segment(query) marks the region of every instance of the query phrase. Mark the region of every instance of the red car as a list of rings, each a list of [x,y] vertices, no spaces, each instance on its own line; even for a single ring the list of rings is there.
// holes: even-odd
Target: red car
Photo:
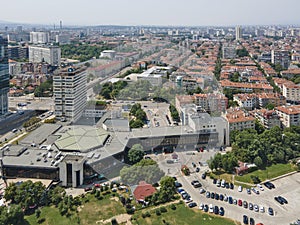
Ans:
[[[241,206],[242,206],[242,200],[240,198],[238,201],[238,205]]]

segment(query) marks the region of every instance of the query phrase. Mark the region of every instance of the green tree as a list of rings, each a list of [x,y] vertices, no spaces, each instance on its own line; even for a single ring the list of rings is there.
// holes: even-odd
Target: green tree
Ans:
[[[143,159],[144,155],[144,151],[142,145],[138,144],[134,144],[136,145],[133,145],[131,149],[128,152],[128,157],[129,161],[131,164],[135,164]]]
[[[162,204],[163,203],[170,201],[174,196],[176,194],[175,179],[171,177],[165,176],[161,178],[160,183],[159,196],[159,200]]]
[[[265,129],[264,127],[258,119],[256,119],[255,122],[255,129],[259,135],[260,134],[262,133],[266,130]]]
[[[263,164],[263,162],[260,156],[258,156],[254,159],[254,163],[258,168],[262,168]]]
[[[269,103],[264,107],[269,110],[273,110],[275,107],[276,106],[272,103]]]

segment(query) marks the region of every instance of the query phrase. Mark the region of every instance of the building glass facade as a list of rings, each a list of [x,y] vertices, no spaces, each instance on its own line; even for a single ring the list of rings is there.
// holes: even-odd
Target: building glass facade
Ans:
[[[0,37],[0,116],[6,114],[8,111],[8,102],[9,82],[9,72],[8,59],[7,48],[8,44],[7,39],[6,39],[1,36]]]

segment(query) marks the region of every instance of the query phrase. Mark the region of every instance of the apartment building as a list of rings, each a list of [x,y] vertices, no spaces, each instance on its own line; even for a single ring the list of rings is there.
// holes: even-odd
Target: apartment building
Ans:
[[[64,121],[65,120],[69,122],[76,122],[82,115],[86,106],[87,102],[87,84],[86,67],[80,67],[76,68],[70,67],[71,68],[66,68],[59,71],[53,76],[53,83],[55,106],[55,115],[59,118]]]
[[[235,96],[234,94],[233,100],[237,102],[240,108],[241,107],[245,109],[250,110],[256,108],[257,104],[257,95],[255,94],[236,94]]]
[[[224,44],[222,48],[222,53],[223,59],[234,59],[236,56],[236,46],[234,45],[226,44],[226,45]]]
[[[29,62],[38,63],[42,62],[46,62],[53,66],[59,66],[61,63],[61,51],[60,47],[56,46],[29,46]]]
[[[272,86],[268,84],[258,83],[244,83],[232,82],[228,80],[221,80],[220,83],[222,87],[223,88],[236,89],[241,91],[250,93],[254,92],[256,93],[260,92],[271,93],[273,92],[273,88]]]
[[[282,87],[283,95],[287,100],[287,101],[294,102],[300,102],[300,86],[293,83],[294,84],[284,83]]]
[[[271,61],[274,65],[279,64],[284,68],[287,69],[289,67],[290,63],[290,55],[289,51],[285,50],[272,50],[271,53]]]
[[[8,103],[9,83],[9,67],[8,63],[7,46],[8,44],[7,39],[6,39],[1,36],[0,37],[0,116],[6,114],[8,111]]]
[[[300,124],[300,105],[296,105],[298,106],[284,106],[276,107],[275,109],[280,118],[281,123],[282,127],[291,127],[292,125],[299,126]]]
[[[255,118],[248,113],[243,110],[239,108],[234,108],[232,109],[228,109],[225,115],[224,116],[228,123],[229,127],[229,131],[237,130],[241,131],[245,129],[255,129]]]
[[[255,110],[251,112],[250,112],[255,118],[259,120],[262,125],[267,129],[269,129],[276,126],[280,127],[281,125],[280,118],[276,112],[275,110],[259,109],[261,110]]]

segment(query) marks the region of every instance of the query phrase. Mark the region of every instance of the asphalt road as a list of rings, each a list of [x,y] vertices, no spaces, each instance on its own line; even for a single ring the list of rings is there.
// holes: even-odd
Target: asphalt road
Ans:
[[[211,179],[207,178],[205,180],[201,179],[201,173],[193,174],[188,177],[179,175],[178,181],[182,183],[184,189],[188,192],[199,207],[200,203],[217,205],[218,207],[222,206],[225,210],[225,217],[231,218],[241,222],[244,214],[255,219],[255,224],[262,223],[265,225],[288,225],[299,218],[300,187],[300,174],[298,173],[273,182],[276,188],[271,190],[267,189],[264,185],[264,191],[260,191],[260,195],[256,195],[252,191],[251,195],[247,194],[245,188],[242,193],[237,191],[237,186],[232,190],[219,187],[213,184]],[[195,189],[191,184],[191,181],[196,179],[199,180],[205,190],[233,197],[233,199],[238,199],[245,200],[249,203],[250,202],[259,206],[264,206],[265,210],[265,213],[258,212],[236,205],[230,204],[227,202],[206,198],[205,194],[199,194],[199,188]],[[274,200],[274,197],[280,195],[284,197],[290,202],[284,205],[281,205]],[[271,217],[268,213],[268,207],[272,207],[275,215]]]
[[[21,114],[15,113],[4,119],[0,121],[0,135],[2,135],[6,133],[11,131],[16,128],[17,129],[21,128],[24,122],[36,114],[34,110],[24,110],[24,114]]]

